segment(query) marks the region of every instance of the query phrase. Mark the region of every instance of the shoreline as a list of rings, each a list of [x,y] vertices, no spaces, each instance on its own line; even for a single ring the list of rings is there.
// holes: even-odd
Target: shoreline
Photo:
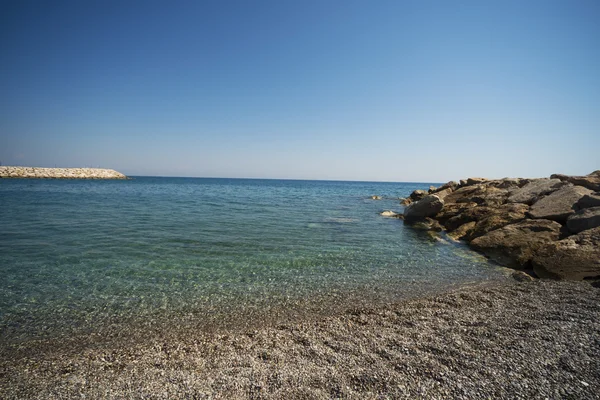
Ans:
[[[586,282],[561,282],[541,280],[523,283],[508,280],[483,287],[469,287],[386,305],[350,309],[335,315],[243,331],[179,334],[175,331],[119,345],[92,344],[81,351],[62,351],[22,354],[22,358],[10,359],[3,357],[0,366],[0,398],[80,397],[83,393],[88,398],[124,397],[131,398],[326,398],[425,397],[480,398],[487,397],[562,398],[566,397],[593,398],[600,389],[600,311],[597,306],[600,300],[600,290]]]

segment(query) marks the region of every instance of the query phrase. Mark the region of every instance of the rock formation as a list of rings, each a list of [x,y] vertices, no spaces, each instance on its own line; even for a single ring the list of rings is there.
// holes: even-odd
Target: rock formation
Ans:
[[[549,178],[536,179],[508,178],[493,180],[482,178],[470,178],[457,183],[453,181],[429,191],[416,191],[408,197],[407,206],[404,211],[405,222],[422,229],[439,230],[440,225],[452,238],[466,241],[474,249],[481,252],[499,264],[520,270],[524,270],[543,278],[580,280],[585,279],[600,279],[600,170],[584,176],[553,175]]]
[[[30,167],[4,166],[0,166],[0,178],[28,178],[41,179],[45,178],[52,179],[127,179],[126,175],[111,169],[89,168],[52,168]]]

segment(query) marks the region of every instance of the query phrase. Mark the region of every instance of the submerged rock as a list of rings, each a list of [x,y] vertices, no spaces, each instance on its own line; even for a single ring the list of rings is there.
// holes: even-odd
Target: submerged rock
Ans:
[[[375,200],[380,200],[383,198],[380,196],[374,195],[370,197],[370,199]]]
[[[380,212],[381,217],[382,216],[389,217],[393,217],[399,215],[395,212],[390,210],[387,210]]]

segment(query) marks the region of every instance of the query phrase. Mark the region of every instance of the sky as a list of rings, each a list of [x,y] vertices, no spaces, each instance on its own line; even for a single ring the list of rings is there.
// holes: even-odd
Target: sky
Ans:
[[[0,0],[0,162],[4,165],[113,168],[128,175],[439,182],[471,177],[541,177],[556,173],[584,175],[600,167],[600,1],[565,0],[489,1],[415,0],[369,1],[342,0],[208,1],[59,1]]]

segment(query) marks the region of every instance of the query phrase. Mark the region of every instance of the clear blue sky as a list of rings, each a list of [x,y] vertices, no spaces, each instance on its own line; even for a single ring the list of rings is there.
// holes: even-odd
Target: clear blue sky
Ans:
[[[408,181],[444,181],[472,176],[547,176],[552,173],[585,174],[600,168],[600,1],[543,0],[493,1],[400,1],[305,0],[247,1],[52,1],[0,0],[0,161],[5,165],[110,167],[131,175],[193,176]]]

